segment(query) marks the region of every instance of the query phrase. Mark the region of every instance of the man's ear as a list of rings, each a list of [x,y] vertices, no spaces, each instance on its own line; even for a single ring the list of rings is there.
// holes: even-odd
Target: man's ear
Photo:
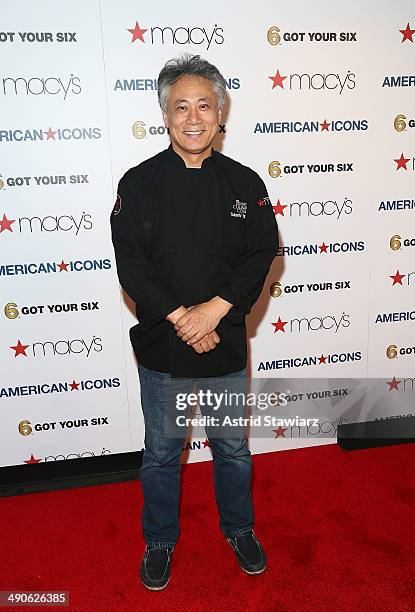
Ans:
[[[165,127],[167,128],[169,127],[168,124],[168,118],[167,113],[163,111],[162,114]]]
[[[222,108],[218,110],[218,123],[220,124],[222,120]]]

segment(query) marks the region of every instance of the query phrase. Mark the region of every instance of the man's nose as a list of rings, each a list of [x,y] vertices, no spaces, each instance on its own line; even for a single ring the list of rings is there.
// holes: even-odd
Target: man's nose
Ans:
[[[200,118],[199,109],[197,108],[190,108],[189,111],[187,118],[187,122],[192,124],[196,124],[200,122]]]

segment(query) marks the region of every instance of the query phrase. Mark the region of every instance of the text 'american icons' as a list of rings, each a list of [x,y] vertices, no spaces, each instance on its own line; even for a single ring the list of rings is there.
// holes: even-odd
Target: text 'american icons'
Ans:
[[[60,263],[53,261],[47,261],[23,263],[5,264],[0,264],[0,276],[34,275],[39,274],[49,274],[65,272],[65,273],[76,272],[84,272],[107,270],[111,269],[111,260],[107,258],[103,259],[69,260],[62,259]]]
[[[75,140],[78,141],[90,141],[102,139],[102,132],[100,127],[85,127],[59,128],[53,129],[50,125],[47,130],[41,129],[24,128],[8,129],[0,129],[0,143],[22,142],[26,143],[31,142],[53,142],[62,141],[62,142]]]
[[[90,391],[116,389],[120,387],[121,383],[119,377],[96,378],[92,379],[88,378],[79,379],[75,380],[74,378],[65,381],[43,382],[39,383],[0,387],[0,398],[19,398],[42,395],[50,395],[66,393]]]

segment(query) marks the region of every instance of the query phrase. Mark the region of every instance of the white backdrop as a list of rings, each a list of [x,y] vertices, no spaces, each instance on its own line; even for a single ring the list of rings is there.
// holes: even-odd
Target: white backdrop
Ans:
[[[187,0],[179,4],[94,1],[33,2],[18,0],[12,4],[3,2],[0,30],[0,282],[1,286],[0,415],[1,431],[0,466],[139,450],[144,444],[136,364],[127,333],[136,320],[118,284],[108,222],[119,179],[125,171],[169,145],[157,101],[156,78],[164,62],[186,51],[200,54],[219,67],[228,83],[228,109],[215,148],[258,171],[266,183],[279,225],[282,251],[272,267],[261,297],[249,320],[251,377],[324,379],[348,377],[382,377],[391,382],[388,402],[368,403],[356,417],[372,418],[402,414],[401,396],[411,389],[414,357],[414,186],[414,40],[415,16],[412,2],[373,1],[344,3],[293,1],[280,8],[268,0],[241,14],[241,3],[213,1],[201,6]],[[333,442],[341,413],[328,414],[329,435],[289,431],[250,441],[253,453]],[[183,450],[183,460],[210,460],[210,450],[197,438]]]

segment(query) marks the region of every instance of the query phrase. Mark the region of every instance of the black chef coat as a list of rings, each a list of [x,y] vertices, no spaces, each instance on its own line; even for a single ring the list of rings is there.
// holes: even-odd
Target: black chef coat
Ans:
[[[137,358],[144,367],[158,371],[171,373],[173,377],[208,377],[229,374],[246,368],[247,357],[245,316],[258,298],[279,244],[276,219],[264,183],[256,172],[213,149],[210,156],[203,160],[201,168],[187,168],[183,159],[170,147],[127,171],[119,182],[116,202],[110,220],[118,275],[121,286],[136,304],[137,324],[130,329],[130,338]],[[208,301],[215,296],[219,296],[234,305],[216,328],[221,340],[214,350],[200,354],[178,337],[173,325],[164,318],[180,306],[189,306]]]

